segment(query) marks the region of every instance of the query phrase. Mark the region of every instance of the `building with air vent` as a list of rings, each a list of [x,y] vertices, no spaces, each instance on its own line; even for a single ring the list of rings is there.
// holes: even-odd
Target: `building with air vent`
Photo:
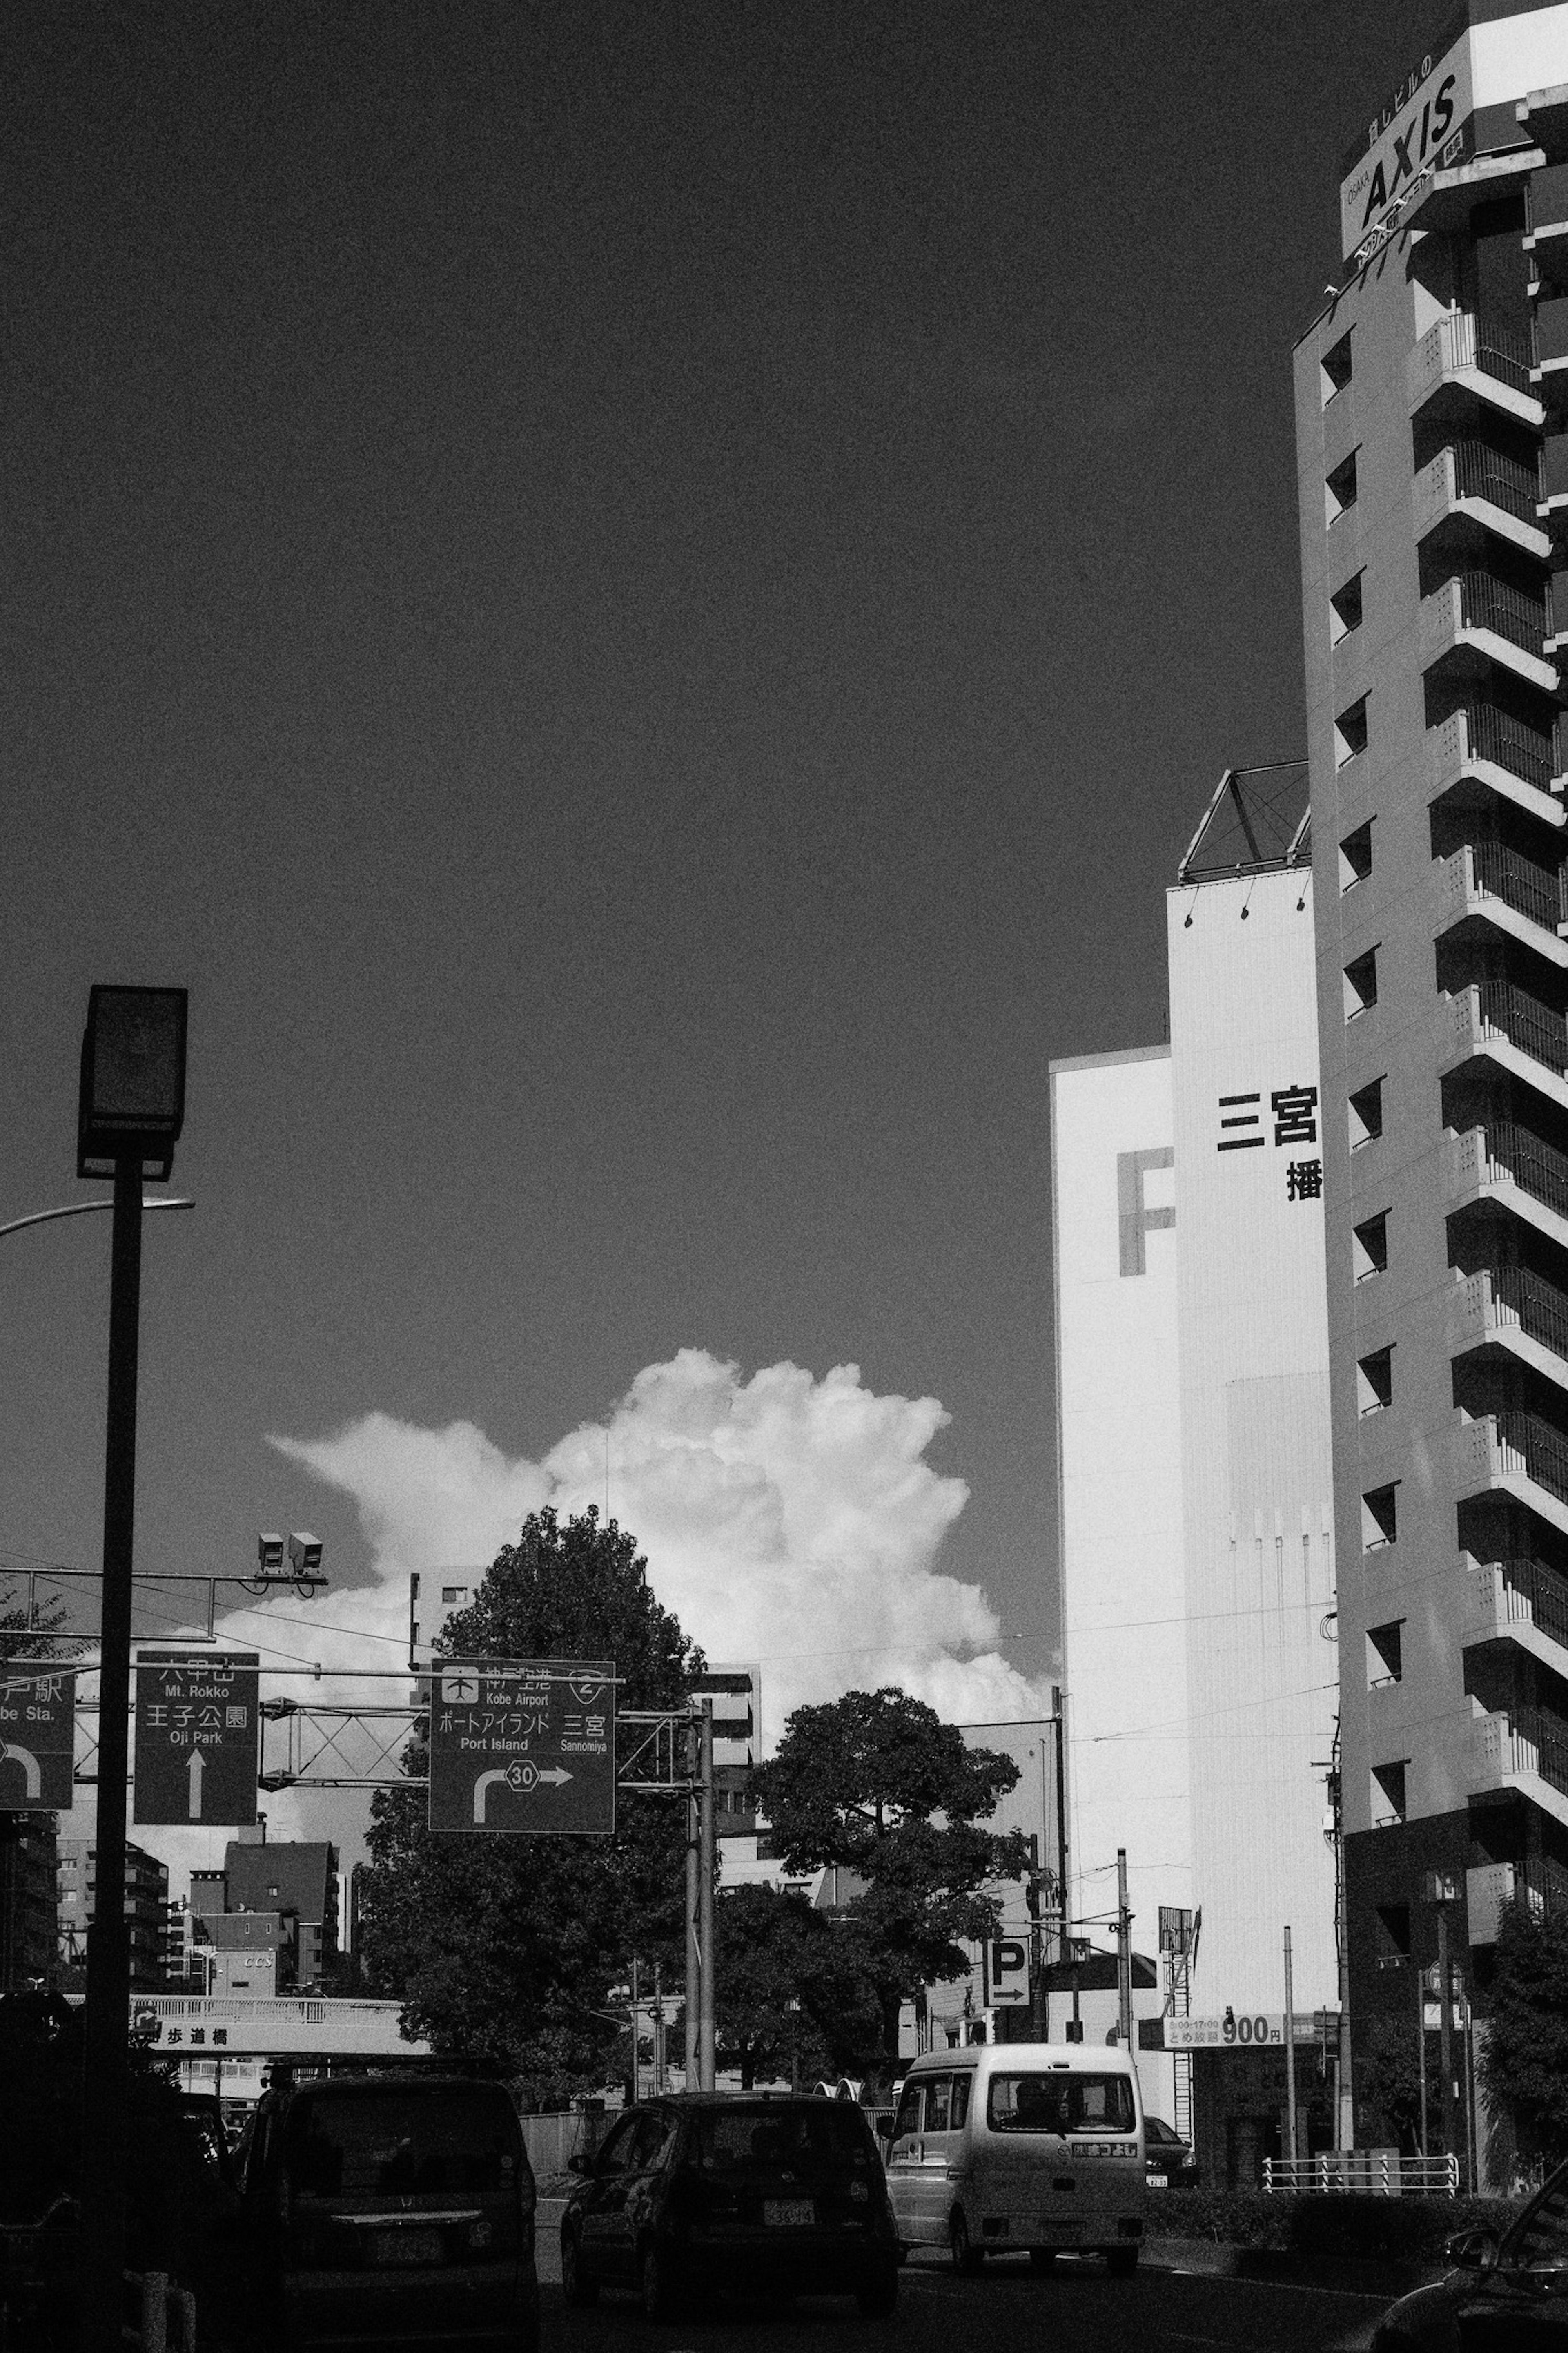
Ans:
[[[1568,1892],[1568,960],[1562,889],[1567,763],[1560,724],[1564,582],[1553,577],[1568,506],[1568,7],[1474,0],[1364,121],[1341,169],[1345,283],[1298,345],[1295,378],[1321,1062],[1329,1324],[1343,1715],[1343,1812],[1352,2016],[1358,2055],[1408,2029],[1443,1935],[1482,2004],[1501,1901],[1562,1902]]]

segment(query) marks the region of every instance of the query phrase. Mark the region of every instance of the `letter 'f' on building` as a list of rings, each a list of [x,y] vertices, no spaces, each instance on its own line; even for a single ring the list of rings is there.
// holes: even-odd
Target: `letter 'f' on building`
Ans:
[[[1173,1228],[1176,1214],[1173,1206],[1149,1207],[1145,1201],[1144,1182],[1146,1172],[1173,1166],[1173,1147],[1166,1146],[1117,1154],[1120,1272],[1122,1277],[1142,1275],[1146,1271],[1145,1235],[1151,1230]]]

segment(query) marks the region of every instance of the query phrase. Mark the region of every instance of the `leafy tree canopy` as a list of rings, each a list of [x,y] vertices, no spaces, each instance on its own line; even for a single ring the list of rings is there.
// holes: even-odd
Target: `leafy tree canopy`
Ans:
[[[798,1710],[790,1718],[777,1756],[755,1774],[757,1802],[790,1869],[802,1872],[831,1864],[854,1874],[849,1916],[881,2010],[883,2054],[895,2052],[898,2006],[921,1986],[959,1976],[968,1964],[962,1944],[995,1935],[1000,1908],[987,1883],[1022,1875],[1028,1867],[1028,1844],[1020,1833],[994,1834],[979,1827],[1018,1778],[1018,1767],[1004,1754],[968,1747],[957,1727],[943,1723],[931,1707],[894,1687]]]
[[[800,1892],[759,1885],[738,1887],[719,1905],[716,1915],[716,2019],[721,2067],[739,2069],[743,2090],[759,2082],[790,2081],[802,2085],[858,2070],[866,2052],[877,2049],[881,2023],[877,1990],[859,1936],[814,1907]]]
[[[466,2052],[502,2065],[537,2099],[559,2098],[605,2083],[617,2031],[607,1996],[636,1957],[678,1981],[683,1969],[684,1809],[673,1799],[619,1793],[614,1838],[430,1834],[424,1789],[379,1791],[373,1802],[363,1915],[372,1984],[404,2002],[405,2022],[445,2051]],[[562,1525],[551,1508],[531,1515],[488,1570],[473,1605],[449,1621],[443,1654],[460,1658],[611,1658],[616,1665],[619,1710],[677,1708],[702,1659],[651,1591],[633,1537],[592,1508]],[[424,1770],[424,1744],[412,1743],[406,1769]]]
[[[1510,2110],[1521,2151],[1554,2162],[1568,2153],[1568,1917],[1558,1912],[1537,1916],[1526,1899],[1517,1899],[1502,1911],[1495,1957],[1489,2021],[1479,2070],[1489,2095]]]

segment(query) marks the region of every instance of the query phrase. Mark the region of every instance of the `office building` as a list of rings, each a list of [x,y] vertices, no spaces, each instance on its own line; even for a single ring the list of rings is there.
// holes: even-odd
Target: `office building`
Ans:
[[[1553,579],[1568,462],[1568,6],[1473,0],[1387,96],[1370,92],[1340,179],[1345,281],[1297,347],[1295,380],[1321,1055],[1328,1291],[1343,1723],[1342,1800],[1352,2019],[1358,2056],[1408,2030],[1416,1972],[1436,1960],[1440,1919],[1482,1998],[1502,1898],[1560,1903],[1568,1885],[1568,951],[1563,934],[1564,758],[1559,713],[1563,583]]]
[[[215,1873],[192,1874],[193,1905],[202,1905],[195,1935],[210,1949],[216,1976],[231,1980],[237,1972],[254,1980],[243,1989],[256,1993],[268,1978],[270,1990],[319,1990],[331,1975],[337,1957],[340,1904],[338,1851],[327,1841],[269,1841],[260,1837],[237,1839],[226,1845],[221,1883]]]
[[[133,1990],[159,1991],[164,1984],[168,1902],[168,1870],[157,1858],[130,1842],[126,1843],[123,1900],[130,1949],[130,1981]],[[58,1914],[58,1952],[64,1983],[75,1989],[86,1981],[68,1973],[85,1969],[88,1927],[94,1915],[98,1898],[96,1849],[90,1841],[60,1839],[57,1843]]]

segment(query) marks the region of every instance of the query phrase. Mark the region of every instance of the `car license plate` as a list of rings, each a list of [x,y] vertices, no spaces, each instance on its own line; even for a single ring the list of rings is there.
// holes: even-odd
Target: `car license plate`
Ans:
[[[1158,2172],[1152,2172],[1147,2175],[1148,2187],[1164,2189],[1168,2187],[1168,2178],[1166,2174]]]
[[[406,2229],[381,2232],[374,2235],[371,2258],[376,2265],[404,2267],[439,2266],[444,2259],[442,2234],[437,2230]]]
[[[763,2202],[763,2225],[770,2227],[809,2227],[815,2221],[814,2200],[770,2200]]]

